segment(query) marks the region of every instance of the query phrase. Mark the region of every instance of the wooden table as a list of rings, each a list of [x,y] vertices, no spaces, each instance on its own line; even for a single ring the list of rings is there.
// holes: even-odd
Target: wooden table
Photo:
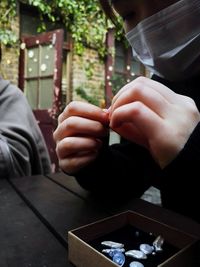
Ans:
[[[177,227],[193,236],[200,238],[200,225],[187,218],[142,200],[138,199],[117,207],[110,207],[94,202],[90,195],[78,185],[75,179],[62,173],[58,173],[47,176],[34,176],[8,180],[0,180],[0,267],[69,267],[73,265],[68,262],[67,249],[68,251],[67,235],[68,231],[78,227],[126,210],[133,210],[165,223],[173,227]]]

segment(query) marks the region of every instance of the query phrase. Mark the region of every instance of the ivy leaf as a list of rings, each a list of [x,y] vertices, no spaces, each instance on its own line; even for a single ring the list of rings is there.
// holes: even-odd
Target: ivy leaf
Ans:
[[[108,28],[115,27],[112,22],[106,19],[105,15],[101,9],[98,0],[26,0],[19,0],[25,4],[37,8],[40,14],[41,24],[38,29],[39,32],[43,32],[46,31],[46,26],[43,17],[48,17],[49,20],[54,23],[56,21],[65,25],[67,31],[70,32],[75,44],[74,47],[77,54],[81,55],[83,52],[85,47],[89,46],[94,48],[98,51],[100,58],[104,58],[107,52],[105,48],[105,39],[106,33]],[[18,0],[0,0],[0,28],[5,32],[1,34],[1,41],[5,44],[9,44],[11,45],[16,42],[16,38],[15,33],[11,34],[12,30],[12,26],[13,22],[17,15],[17,4]],[[117,32],[118,39],[123,35],[122,32],[121,22],[119,18],[118,25],[116,32]],[[6,33],[6,29],[10,31],[10,34]]]

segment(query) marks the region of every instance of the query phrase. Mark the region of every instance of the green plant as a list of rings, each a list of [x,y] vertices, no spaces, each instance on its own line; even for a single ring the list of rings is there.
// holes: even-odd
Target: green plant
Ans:
[[[3,30],[0,29],[0,43],[6,46],[13,46],[17,44],[18,38],[12,31],[7,29]]]
[[[75,89],[75,90],[78,95],[89,103],[93,104],[94,105],[99,106],[99,102],[98,98],[91,96],[87,94],[86,89],[85,89],[81,86]]]
[[[4,45],[8,45],[13,46],[17,44],[18,38],[14,31],[13,32],[12,25],[13,21],[16,15],[17,6],[16,5],[16,0],[1,0],[0,5],[0,43]]]
[[[123,75],[115,74],[117,73],[113,74],[110,80],[110,81],[112,85],[112,92],[114,96],[127,82],[126,79]]]
[[[16,42],[16,38],[15,34],[12,29],[11,25],[13,21],[17,14],[17,3],[20,2],[37,8],[40,14],[41,24],[38,30],[40,32],[45,31],[46,27],[44,18],[48,18],[52,23],[56,22],[60,22],[64,24],[66,28],[71,34],[74,41],[74,47],[77,54],[82,54],[85,46],[95,47],[99,54],[100,58],[104,57],[106,53],[105,42],[105,38],[108,27],[113,27],[113,24],[108,20],[106,18],[99,5],[99,0],[54,0],[50,1],[46,0],[1,0],[0,7],[0,26],[1,30],[0,35],[0,40],[6,45],[12,45]],[[122,27],[119,26],[116,34],[119,38]]]

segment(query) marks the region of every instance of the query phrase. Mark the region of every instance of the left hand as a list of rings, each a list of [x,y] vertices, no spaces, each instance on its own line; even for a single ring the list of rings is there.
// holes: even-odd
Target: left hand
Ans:
[[[125,138],[131,141],[146,147],[150,152],[161,168],[164,168],[167,164],[173,160],[184,146],[192,132],[200,120],[200,114],[193,100],[189,97],[177,94],[162,84],[145,77],[139,77],[122,88],[113,99],[110,111],[110,127],[116,132]]]

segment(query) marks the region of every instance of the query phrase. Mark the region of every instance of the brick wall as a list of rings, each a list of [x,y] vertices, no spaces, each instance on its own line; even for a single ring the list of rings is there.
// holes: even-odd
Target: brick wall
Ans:
[[[19,55],[19,48],[14,48],[6,47],[2,45],[2,61],[0,65],[0,75],[5,79],[9,80],[16,85],[18,85],[18,81]],[[17,18],[14,22],[13,20],[12,26],[13,30],[18,37],[19,35],[19,19]]]
[[[75,100],[84,100],[76,93],[76,89],[79,87],[83,88],[87,94],[88,95],[93,98],[97,99],[98,101],[99,106],[103,106],[104,102],[105,95],[104,88],[104,78],[105,66],[103,62],[100,62],[98,55],[96,51],[92,49],[85,49],[84,54],[81,56],[73,55],[72,64],[72,86],[73,90],[72,99]]]

